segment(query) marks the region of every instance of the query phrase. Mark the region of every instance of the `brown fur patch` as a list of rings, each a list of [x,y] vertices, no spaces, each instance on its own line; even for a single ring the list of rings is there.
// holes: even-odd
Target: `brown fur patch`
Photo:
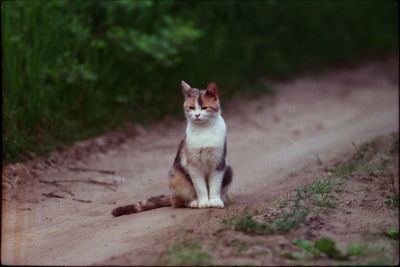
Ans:
[[[160,195],[161,196],[152,197],[148,199],[145,201],[141,201],[137,203],[129,205],[118,207],[113,210],[112,213],[113,216],[118,217],[116,216],[126,215],[139,212],[158,208],[163,207],[171,206],[171,198],[170,196]]]
[[[216,169],[217,171],[221,171],[225,169],[226,165],[226,152],[227,154],[226,145],[226,138],[225,140],[223,150],[223,154],[220,160],[217,165]]]
[[[217,99],[218,95],[218,88],[215,82],[211,82],[207,87],[206,91],[206,95],[211,96],[216,99]]]
[[[182,161],[185,162],[189,160],[187,156],[186,145],[185,141],[186,137],[186,135],[181,142],[180,142],[176,156],[174,162],[173,167],[183,173],[188,181],[191,183],[192,183],[191,178],[189,174],[182,165]]]
[[[150,204],[150,203],[155,206],[158,207],[169,206],[171,196],[170,198],[170,196],[160,195],[161,196],[152,197],[147,200],[147,203]]]
[[[196,194],[195,192],[192,184],[190,178],[187,173],[186,173],[181,169],[174,166],[170,172],[170,174],[169,187],[172,192],[172,196],[174,197],[178,197],[182,198],[185,202],[188,202],[196,198]]]
[[[219,111],[220,107],[219,100],[209,96],[203,91],[201,95],[200,94],[202,105],[202,107],[206,107],[211,109],[212,110],[216,112]]]
[[[187,158],[186,155],[185,136],[179,146],[175,159],[173,166],[169,173],[169,187],[172,193],[171,204],[172,206],[177,207],[185,206],[187,202],[188,202],[196,198],[196,194],[194,190],[191,178],[189,174],[186,170],[181,163],[182,158]]]
[[[128,214],[136,213],[137,211],[135,207],[135,204],[131,205],[129,205],[118,207],[114,209],[113,208],[112,215],[115,217],[123,215]]]
[[[171,205],[176,208],[179,207],[185,207],[187,202],[183,199],[179,197],[171,197]]]

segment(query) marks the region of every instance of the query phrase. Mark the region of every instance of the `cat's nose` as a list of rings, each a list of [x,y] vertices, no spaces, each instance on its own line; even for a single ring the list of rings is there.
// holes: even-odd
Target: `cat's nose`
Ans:
[[[197,119],[200,115],[201,114],[195,114],[195,116]]]

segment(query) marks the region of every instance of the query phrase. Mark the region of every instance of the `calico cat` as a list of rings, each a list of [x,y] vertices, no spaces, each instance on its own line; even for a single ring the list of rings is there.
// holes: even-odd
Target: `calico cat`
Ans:
[[[183,106],[187,121],[185,135],[180,144],[172,167],[169,173],[169,187],[171,192],[170,196],[161,195],[135,204],[115,208],[112,212],[112,216],[119,216],[167,206],[178,207],[201,208],[224,208],[224,203],[220,197],[225,195],[232,180],[233,173],[231,167],[226,164],[226,127],[223,117],[222,119],[217,85],[213,82],[209,84],[205,90],[193,88],[182,80],[181,87],[185,98]]]

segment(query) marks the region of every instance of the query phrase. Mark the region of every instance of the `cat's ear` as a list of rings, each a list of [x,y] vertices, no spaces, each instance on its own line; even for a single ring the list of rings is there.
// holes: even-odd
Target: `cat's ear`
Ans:
[[[216,99],[218,98],[218,90],[217,86],[215,82],[211,82],[207,87],[206,91],[206,95],[212,97]]]
[[[181,88],[183,93],[185,97],[186,98],[191,96],[193,91],[193,90],[190,85],[186,83],[186,82],[182,80],[181,83]]]

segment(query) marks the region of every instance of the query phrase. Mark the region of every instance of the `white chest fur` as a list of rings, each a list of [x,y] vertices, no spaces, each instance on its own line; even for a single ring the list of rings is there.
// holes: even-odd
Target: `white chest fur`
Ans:
[[[191,123],[188,124],[186,130],[186,147],[191,163],[200,167],[203,169],[211,168],[218,163],[222,156],[225,141],[226,131],[226,126],[224,121],[222,117],[218,116],[214,121],[208,124],[204,125],[195,125]]]

